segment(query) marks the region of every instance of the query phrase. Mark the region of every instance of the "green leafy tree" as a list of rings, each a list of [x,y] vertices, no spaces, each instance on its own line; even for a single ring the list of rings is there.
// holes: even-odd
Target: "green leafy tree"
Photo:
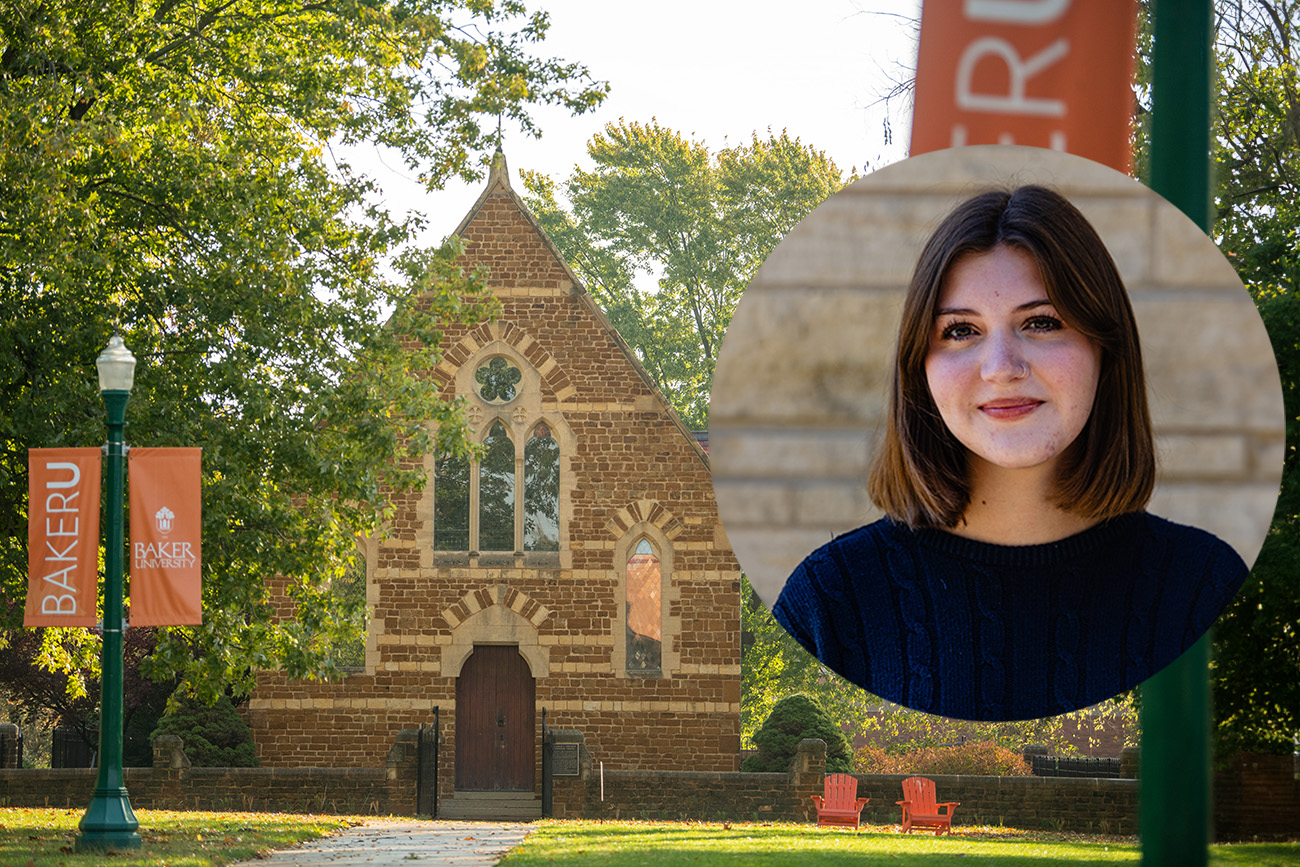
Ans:
[[[826,769],[829,773],[852,771],[852,752],[848,740],[839,725],[815,699],[801,694],[788,696],[777,703],[754,737],[758,752],[745,760],[742,767],[746,771],[787,771],[801,741],[810,738],[820,739],[827,744]]]
[[[739,298],[754,272],[785,234],[817,205],[842,187],[845,180],[831,158],[783,132],[713,153],[704,142],[689,139],[652,121],[648,124],[621,122],[609,125],[588,143],[588,155],[595,164],[593,171],[578,170],[563,184],[536,173],[523,172],[528,206],[684,420],[692,429],[705,430],[711,379],[718,350]],[[647,277],[656,280],[655,289],[642,288]]]
[[[240,715],[229,697],[221,694],[215,702],[210,703],[191,697],[182,697],[163,715],[151,737],[168,734],[182,738],[184,751],[192,764],[201,767],[255,767],[259,764],[250,728]]]
[[[847,724],[856,731],[869,720],[881,701],[828,669],[809,653],[777,622],[746,580],[742,580],[741,743],[746,748],[755,743],[756,733],[778,703],[788,696],[801,694],[813,697],[833,718]]]
[[[164,630],[148,667],[158,678],[181,672],[188,686],[212,698],[228,683],[247,690],[257,669],[281,668],[293,677],[328,675],[339,669],[334,650],[358,633],[357,604],[338,605],[330,587],[348,571],[358,534],[378,531],[393,493],[424,483],[420,456],[432,449],[464,455],[468,446],[459,407],[441,400],[424,373],[436,360],[442,324],[490,316],[480,274],[462,274],[455,241],[428,251],[410,247],[419,220],[393,217],[371,202],[375,185],[336,155],[335,146],[365,142],[394,148],[433,190],[453,175],[472,177],[503,116],[532,133],[531,106],[552,103],[579,113],[597,103],[606,91],[579,66],[533,55],[548,19],[511,0],[364,0],[324,4],[307,0],[102,0],[17,0],[0,5],[0,355],[0,585],[10,600],[25,596],[27,448],[100,444],[105,433],[92,362],[116,328],[139,360],[126,431],[131,445],[196,445],[204,448],[204,625]],[[72,672],[97,666],[98,641],[83,630],[46,630],[42,662]],[[273,609],[267,583],[282,580],[288,605]],[[19,625],[12,607],[4,625]]]
[[[1281,490],[1272,526],[1246,585],[1215,627],[1214,706],[1218,748],[1222,755],[1237,750],[1290,753],[1300,735],[1300,524],[1300,463],[1295,449],[1300,430],[1300,305],[1296,292],[1300,271],[1300,78],[1296,73],[1300,54],[1300,4],[1292,0],[1226,0],[1217,4],[1216,44],[1219,70],[1215,127],[1218,189],[1214,233],[1254,296],[1277,357],[1284,394],[1287,442]]]
[[[75,646],[67,649],[46,639],[48,629],[14,631],[0,659],[0,691],[6,698],[8,721],[18,723],[23,731],[25,745],[34,747],[53,722],[75,732],[92,750],[98,750],[100,680],[98,670],[74,667],[76,660],[83,658]],[[147,627],[128,630],[124,637],[123,719],[124,723],[123,761],[126,766],[151,766],[153,753],[148,736],[154,729],[176,684],[175,679],[159,683],[142,676],[140,663],[154,651],[158,630]],[[40,751],[47,766],[50,758],[48,744],[42,744]],[[57,630],[66,637],[85,630]],[[50,660],[51,648],[60,655]]]

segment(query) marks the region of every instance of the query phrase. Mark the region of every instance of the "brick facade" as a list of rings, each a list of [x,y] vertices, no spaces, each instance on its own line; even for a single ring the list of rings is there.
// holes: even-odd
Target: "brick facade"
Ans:
[[[267,767],[374,767],[380,765],[397,732],[431,722],[439,707],[442,734],[440,792],[450,796],[455,778],[457,679],[477,644],[513,645],[527,661],[536,687],[536,736],[544,707],[548,726],[582,730],[591,753],[609,769],[735,771],[738,763],[740,686],[739,571],[717,517],[707,458],[511,189],[502,159],[458,233],[468,248],[461,264],[490,268],[489,284],[502,305],[494,323],[447,328],[436,376],[448,397],[464,396],[477,439],[501,421],[515,446],[522,479],[523,443],[542,422],[558,444],[558,551],[434,551],[434,484],[401,500],[388,537],[367,547],[369,620],[365,670],[331,684],[290,681],[276,672],[261,675],[248,714],[261,761]],[[662,671],[653,676],[627,670],[625,565],[640,539],[648,540],[662,565]],[[503,404],[480,398],[473,376],[481,364],[500,356],[522,373],[516,396]],[[540,747],[533,781],[540,787]]]

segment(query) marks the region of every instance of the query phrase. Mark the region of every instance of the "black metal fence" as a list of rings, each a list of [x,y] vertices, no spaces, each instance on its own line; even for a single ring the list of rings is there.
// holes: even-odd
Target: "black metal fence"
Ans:
[[[84,733],[74,727],[58,725],[54,728],[51,755],[51,768],[81,768],[94,767],[97,754],[98,735],[94,732]]]
[[[1033,775],[1043,777],[1117,778],[1121,775],[1119,758],[1091,757],[1068,757],[1035,755],[1031,757],[1031,767]]]
[[[434,707],[434,721],[430,729],[421,723],[417,744],[416,814],[422,816],[426,815],[438,818],[438,764],[440,740],[439,707]]]
[[[542,711],[542,747],[542,817],[547,818],[553,817],[553,739],[550,735],[546,722],[547,710],[543,706]]]

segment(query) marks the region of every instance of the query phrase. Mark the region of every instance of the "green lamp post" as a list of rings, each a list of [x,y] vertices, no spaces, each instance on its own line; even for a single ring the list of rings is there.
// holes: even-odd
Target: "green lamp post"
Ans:
[[[1142,685],[1141,783],[1139,813],[1143,867],[1203,867],[1207,864],[1212,816],[1211,733],[1209,667],[1212,640],[1208,632],[1178,659]],[[1212,45],[1214,12],[1211,0],[1158,0],[1153,5],[1154,50],[1152,64],[1151,187],[1174,204],[1206,232],[1211,226],[1212,89],[1214,56]]]
[[[137,820],[131,807],[123,776],[123,587],[124,519],[125,409],[133,384],[135,358],[126,348],[120,335],[114,335],[97,360],[100,389],[107,412],[107,507],[104,598],[99,769],[96,787],[75,839],[77,852],[141,847]]]

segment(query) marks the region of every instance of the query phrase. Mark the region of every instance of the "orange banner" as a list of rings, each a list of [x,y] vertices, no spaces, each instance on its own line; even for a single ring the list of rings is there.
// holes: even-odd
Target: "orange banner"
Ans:
[[[1135,47],[1136,5],[1132,0],[924,0],[915,90],[911,155],[962,145],[1018,144],[1063,150],[1127,172],[1130,164],[1130,126],[1136,100],[1131,86]]]
[[[201,448],[132,448],[129,453],[130,520],[130,626],[201,624]]]
[[[101,459],[100,447],[29,449],[29,503],[28,507],[29,584],[23,626],[95,626],[98,620],[96,610],[98,582]]]

